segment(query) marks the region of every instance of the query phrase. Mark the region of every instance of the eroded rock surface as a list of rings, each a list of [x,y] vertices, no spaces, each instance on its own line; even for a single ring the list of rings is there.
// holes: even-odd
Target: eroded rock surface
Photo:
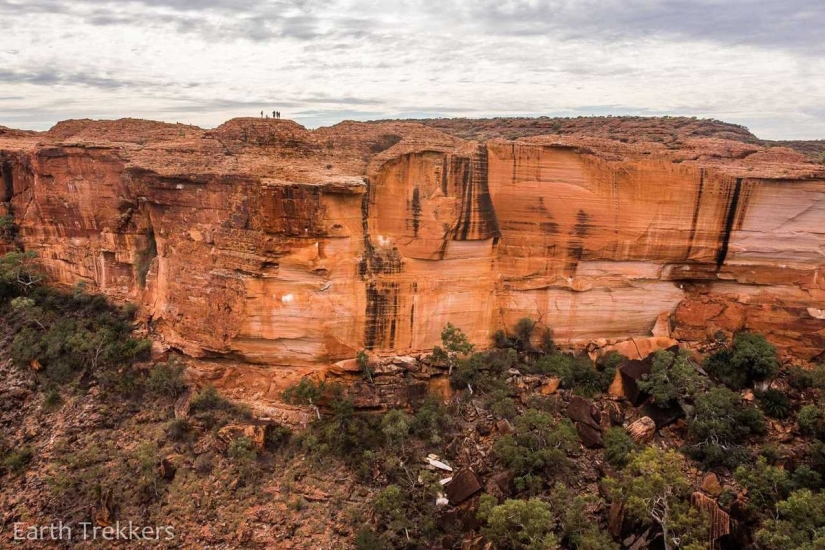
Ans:
[[[561,343],[660,335],[689,340],[746,328],[763,332],[782,349],[812,358],[825,348],[825,224],[825,170],[792,149],[766,146],[738,127],[685,119],[656,119],[671,139],[620,129],[597,133],[595,124],[574,126],[565,134],[511,128],[497,133],[489,120],[478,135],[487,141],[469,141],[443,130],[407,122],[345,123],[312,131],[286,120],[234,119],[213,130],[129,119],[116,121],[66,121],[44,133],[0,131],[0,201],[19,227],[16,245],[37,252],[53,280],[70,286],[80,282],[114,297],[138,302],[151,332],[166,345],[206,359],[262,365],[248,375],[279,384],[278,366],[312,369],[353,357],[362,347],[378,353],[414,353],[432,348],[447,321],[463,329],[474,343],[486,347],[494,330],[513,326],[521,316],[540,317]]]

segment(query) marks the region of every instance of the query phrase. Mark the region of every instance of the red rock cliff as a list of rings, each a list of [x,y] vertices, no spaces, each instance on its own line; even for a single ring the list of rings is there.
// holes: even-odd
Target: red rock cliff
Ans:
[[[822,353],[825,342],[825,170],[788,148],[768,147],[737,127],[679,119],[655,119],[657,135],[631,128],[607,133],[596,121],[559,135],[554,125],[542,131],[498,131],[486,120],[484,141],[470,141],[414,122],[345,123],[311,132],[286,120],[234,119],[214,130],[136,120],[62,122],[45,134],[0,129],[1,200],[18,225],[17,245],[37,252],[53,279],[66,284],[83,283],[115,297],[141,303],[150,329],[167,344],[197,356],[217,356],[270,365],[312,365],[354,356],[358,349],[405,352],[430,349],[448,320],[465,330],[475,343],[485,346],[496,329],[512,326],[520,316],[539,316],[561,342],[649,335],[654,328],[684,339],[702,339],[718,330],[754,329],[765,333],[782,348],[809,357]]]

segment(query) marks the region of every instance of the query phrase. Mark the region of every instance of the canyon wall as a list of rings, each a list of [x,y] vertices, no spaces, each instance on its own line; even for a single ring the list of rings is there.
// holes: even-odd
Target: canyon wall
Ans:
[[[822,354],[825,340],[825,171],[795,152],[718,138],[685,138],[676,146],[640,139],[608,139],[581,134],[467,141],[412,122],[347,123],[310,132],[287,120],[235,119],[212,131],[145,121],[69,121],[45,133],[0,133],[3,211],[18,225],[14,246],[37,252],[52,281],[68,285],[81,283],[117,298],[138,303],[149,331],[164,345],[200,357],[273,366],[311,367],[353,357],[359,349],[402,354],[432,349],[447,321],[461,327],[478,346],[488,346],[492,333],[530,315],[553,329],[557,341],[577,343],[657,334],[693,341],[746,328],[763,332],[783,350],[808,358]]]

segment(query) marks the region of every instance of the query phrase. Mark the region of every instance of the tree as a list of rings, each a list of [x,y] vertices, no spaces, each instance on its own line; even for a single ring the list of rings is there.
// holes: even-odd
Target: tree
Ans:
[[[705,548],[708,534],[707,518],[703,518],[697,509],[690,507],[691,484],[683,472],[686,459],[676,451],[663,451],[654,447],[649,447],[631,455],[628,465],[622,472],[618,479],[608,479],[608,486],[613,499],[624,504],[626,513],[632,518],[645,523],[655,523],[662,529],[664,545],[666,550],[678,548]]]
[[[762,528],[756,534],[756,539],[762,548],[769,550],[820,550],[825,548],[825,493],[813,493],[807,489],[802,489],[791,494],[787,500],[782,501],[777,504],[777,518],[767,520]]]
[[[525,317],[518,320],[515,329],[516,340],[519,349],[523,351],[527,351],[531,349],[531,339],[533,331],[537,323],[532,319],[528,317]]]
[[[733,468],[741,462],[746,452],[740,445],[750,436],[764,434],[766,429],[763,415],[757,408],[744,403],[740,395],[731,391],[724,387],[714,387],[704,394],[696,396],[694,417],[689,420],[688,432],[692,443],[687,449],[693,458],[704,461],[705,465],[709,467],[723,465]]]
[[[482,530],[482,534],[498,548],[512,550],[553,550],[559,548],[559,541],[553,533],[555,522],[550,506],[546,503],[536,498],[525,500],[517,500],[509,499],[500,505],[495,504],[495,499],[489,495],[483,495],[480,500],[478,514],[479,519],[486,522],[486,526]]]
[[[557,423],[550,414],[534,409],[528,409],[525,413],[515,419],[515,432],[500,438],[494,444],[494,453],[501,463],[515,474],[515,484],[518,489],[536,493],[540,492],[548,478],[566,475],[570,468],[568,454],[575,453],[579,448],[579,439],[575,428],[568,418]]]
[[[742,389],[754,381],[764,380],[774,375],[778,367],[775,347],[768,342],[762,335],[746,332],[736,333],[731,347],[715,353],[706,360],[706,367],[709,373],[730,388],[735,390]]]
[[[689,351],[681,350],[675,354],[664,350],[660,350],[654,353],[651,372],[638,382],[639,388],[649,394],[657,405],[665,408],[674,400],[679,402],[685,409],[685,401],[691,401],[701,391],[707,388],[707,384],[689,358]]]
[[[448,367],[448,375],[451,375],[453,369],[457,363],[459,355],[465,355],[470,353],[474,350],[474,345],[470,343],[467,337],[461,329],[448,322],[441,334],[443,349],[437,346],[433,350],[434,357],[446,360]]]

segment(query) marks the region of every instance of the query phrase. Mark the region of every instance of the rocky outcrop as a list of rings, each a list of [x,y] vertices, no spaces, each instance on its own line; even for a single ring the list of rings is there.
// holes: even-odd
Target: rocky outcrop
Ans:
[[[574,130],[569,133],[468,141],[416,123],[345,123],[311,132],[287,120],[235,119],[214,130],[144,121],[67,121],[44,133],[10,132],[0,133],[0,200],[17,225],[16,245],[37,252],[53,281],[69,285],[80,282],[119,299],[138,302],[149,329],[163,344],[209,360],[311,369],[352,357],[363,347],[379,353],[412,353],[432,348],[448,320],[463,329],[474,343],[486,347],[494,330],[513,326],[521,316],[539,317],[561,343],[649,336],[696,340],[745,328],[762,331],[783,350],[813,358],[825,348],[825,255],[825,171],[800,154],[784,148],[767,148],[741,136],[741,128],[702,135],[693,121],[690,134],[679,134],[678,119],[671,119],[678,142]],[[278,382],[277,370],[260,376]]]

